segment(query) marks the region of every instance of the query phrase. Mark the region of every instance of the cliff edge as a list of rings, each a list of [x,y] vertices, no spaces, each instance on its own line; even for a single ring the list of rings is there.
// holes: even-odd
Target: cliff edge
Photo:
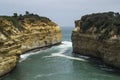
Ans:
[[[120,68],[120,14],[118,13],[110,12],[106,12],[104,13],[98,13],[94,14],[86,15],[81,18],[81,20],[76,20],[75,23],[75,28],[72,33],[72,37],[73,52],[81,54],[95,57],[100,58],[106,63],[114,67]]]
[[[1,76],[7,73],[13,69],[16,65],[16,64],[19,59],[19,55],[23,53],[28,50],[39,47],[43,47],[50,46],[61,43],[61,37],[62,39],[61,31],[58,25],[50,20],[49,18],[39,16],[36,14],[31,14],[28,12],[27,11],[25,15],[21,15],[20,13],[19,17],[17,13],[14,13],[14,16],[0,16],[0,76]]]

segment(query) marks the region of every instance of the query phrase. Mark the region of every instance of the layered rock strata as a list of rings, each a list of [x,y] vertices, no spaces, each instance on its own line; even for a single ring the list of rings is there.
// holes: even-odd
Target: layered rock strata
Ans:
[[[84,55],[91,56],[95,57],[100,58],[106,63],[114,67],[120,68],[120,14],[118,13],[111,12],[108,12],[104,13],[99,13],[88,15],[83,16],[81,19],[82,20],[76,20],[75,23],[75,28],[72,33],[72,39],[73,51],[74,53],[78,53]]]
[[[45,17],[41,17],[35,14],[30,14],[28,13],[24,15],[17,16],[16,12],[14,15],[15,16],[1,16],[0,19],[0,76],[1,76],[7,73],[13,69],[16,65],[16,64],[19,59],[19,55],[27,51],[28,50],[35,48],[42,47],[51,46],[56,44],[60,44],[61,42],[61,37],[62,37],[60,28],[59,27],[56,23],[53,22],[49,19]]]

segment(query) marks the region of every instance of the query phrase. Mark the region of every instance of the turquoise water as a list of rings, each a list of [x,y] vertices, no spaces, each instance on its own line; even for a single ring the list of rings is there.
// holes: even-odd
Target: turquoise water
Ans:
[[[62,43],[61,45],[55,46],[46,50],[43,50],[34,52],[30,52],[23,55],[21,55],[21,58],[17,66],[12,72],[5,76],[6,77],[1,78],[1,80],[120,80],[120,74],[118,70],[115,70],[111,68],[107,67],[99,61],[95,59],[92,59],[88,57],[79,55],[72,54],[72,45],[70,37],[71,37],[71,32],[73,28],[74,27],[67,27],[69,28],[62,27],[63,39]]]

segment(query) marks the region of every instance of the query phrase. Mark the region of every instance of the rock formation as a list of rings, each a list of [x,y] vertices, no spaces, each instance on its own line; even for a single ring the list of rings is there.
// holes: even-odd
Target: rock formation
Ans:
[[[28,50],[39,47],[51,46],[57,44],[61,43],[61,31],[58,25],[53,22],[49,19],[48,18],[39,16],[35,14],[31,14],[27,12],[26,13],[25,15],[19,15],[18,17],[17,13],[14,13],[14,16],[0,16],[0,76],[1,76],[7,73],[13,69],[16,65],[16,64],[19,59],[19,55],[23,53]]]
[[[72,33],[72,36],[73,50],[74,53],[78,53],[84,55],[91,56],[95,57],[100,58],[106,63],[114,67],[120,68],[120,14],[118,13],[110,12],[107,12],[103,13],[99,13],[88,15],[83,16],[81,19],[82,20],[76,20],[75,23],[75,28]]]

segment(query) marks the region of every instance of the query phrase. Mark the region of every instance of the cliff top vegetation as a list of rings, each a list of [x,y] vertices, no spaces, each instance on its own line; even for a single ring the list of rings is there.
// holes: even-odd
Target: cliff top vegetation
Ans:
[[[14,12],[13,16],[0,16],[0,18],[3,18],[11,22],[12,22],[12,24],[20,30],[22,30],[23,29],[21,25],[19,24],[21,23],[25,23],[25,21],[29,24],[33,23],[37,23],[38,21],[42,23],[44,23],[51,26],[58,25],[56,24],[49,19],[49,18],[37,15],[38,14],[29,13],[27,10],[26,13],[24,15],[15,13]],[[1,24],[3,19],[0,19],[0,24]],[[39,24],[40,24],[40,23],[39,22]],[[43,24],[43,26],[44,26],[44,25]]]
[[[106,12],[102,13],[95,13],[87,15],[81,17],[81,20],[76,21],[81,24],[80,25],[81,32],[86,33],[87,32],[97,34],[101,34],[101,38],[106,39],[106,38],[110,38],[112,36],[116,35],[120,35],[120,14],[119,13],[109,12]]]

